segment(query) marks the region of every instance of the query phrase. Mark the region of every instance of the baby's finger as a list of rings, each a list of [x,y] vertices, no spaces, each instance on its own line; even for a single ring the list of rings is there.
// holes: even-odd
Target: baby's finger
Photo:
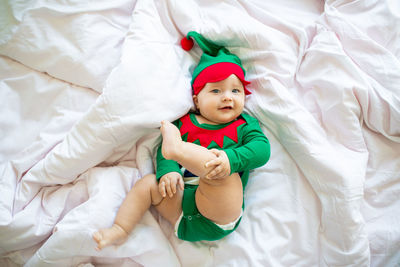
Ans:
[[[216,159],[211,160],[207,162],[206,161],[205,167],[208,168],[208,167],[220,165],[222,162],[220,158],[216,158]]]
[[[181,190],[184,190],[184,182],[182,178],[181,177],[178,181],[178,185],[179,184]]]
[[[226,168],[222,168],[221,172],[219,174],[217,179],[219,179],[229,176],[230,174],[229,170],[225,169]]]
[[[206,176],[207,179],[215,179],[215,177],[218,173],[218,167],[215,168],[208,174]]]
[[[215,175],[213,179],[220,179],[226,176],[223,172],[218,173],[217,175]]]
[[[176,192],[177,182],[176,180],[172,180],[170,186],[173,194],[177,193]]]
[[[159,191],[162,196],[162,197],[166,197],[166,194],[165,183],[163,180],[161,183],[160,181],[159,187]]]
[[[214,169],[215,173],[213,177],[211,178],[214,179],[219,179],[224,177],[225,176],[225,172],[223,167],[221,165],[219,166]]]
[[[221,151],[217,149],[214,148],[209,150],[217,156],[219,156],[221,153]]]
[[[173,196],[172,187],[171,189],[171,184],[169,181],[166,186],[166,191],[169,197],[171,198]]]
[[[206,161],[205,167],[208,167],[213,165],[217,165],[221,164],[220,156],[222,152],[219,150],[215,149],[211,149],[210,151],[215,154],[217,158],[211,160],[207,162]]]

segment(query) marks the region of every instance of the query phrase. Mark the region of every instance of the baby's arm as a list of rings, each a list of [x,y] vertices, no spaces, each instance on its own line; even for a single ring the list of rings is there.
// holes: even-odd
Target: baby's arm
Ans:
[[[243,128],[243,145],[239,147],[231,149],[224,149],[229,159],[231,168],[231,172],[241,172],[241,171],[254,169],[262,166],[269,160],[270,156],[270,146],[269,142],[267,138],[264,134],[261,129],[258,121],[254,118],[250,117],[247,121],[247,124],[245,128]]]
[[[236,148],[220,150],[211,150],[217,157],[217,158],[206,163],[207,166],[213,166],[213,170],[208,173],[206,177],[210,179],[218,179],[228,175],[246,170],[254,169],[263,165],[267,162],[270,156],[270,146],[268,140],[262,131],[257,120],[252,117],[248,119],[246,127],[242,129],[243,139],[243,145]]]

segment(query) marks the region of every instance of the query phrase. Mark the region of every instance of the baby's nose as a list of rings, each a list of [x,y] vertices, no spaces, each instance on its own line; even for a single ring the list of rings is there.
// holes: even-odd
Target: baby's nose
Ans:
[[[232,100],[232,95],[229,93],[225,93],[223,96],[223,100],[227,101],[228,100]]]

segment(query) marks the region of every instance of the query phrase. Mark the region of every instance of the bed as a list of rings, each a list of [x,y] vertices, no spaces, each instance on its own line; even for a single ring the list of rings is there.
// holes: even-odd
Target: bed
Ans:
[[[0,266],[339,266],[400,266],[400,87],[400,3],[396,0],[368,0],[362,1],[328,0],[241,1],[147,0],[39,1],[2,1],[0,8]],[[151,208],[124,244],[96,251],[92,235],[97,229],[111,225],[118,208],[131,186],[144,175],[154,172],[154,152],[160,140],[160,120],[176,120],[193,108],[190,87],[191,72],[202,52],[197,46],[189,53],[180,48],[180,39],[193,29],[239,55],[246,70],[252,93],[246,100],[245,112],[257,118],[271,145],[272,156],[267,164],[252,171],[244,196],[246,207],[241,224],[234,233],[219,241],[189,243],[177,239],[171,226]]]

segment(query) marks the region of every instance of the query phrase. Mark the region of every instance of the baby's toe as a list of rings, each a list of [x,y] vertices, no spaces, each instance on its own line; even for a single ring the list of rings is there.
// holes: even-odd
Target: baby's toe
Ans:
[[[94,233],[92,237],[93,237],[93,238],[98,244],[102,239],[102,234],[98,231]]]

